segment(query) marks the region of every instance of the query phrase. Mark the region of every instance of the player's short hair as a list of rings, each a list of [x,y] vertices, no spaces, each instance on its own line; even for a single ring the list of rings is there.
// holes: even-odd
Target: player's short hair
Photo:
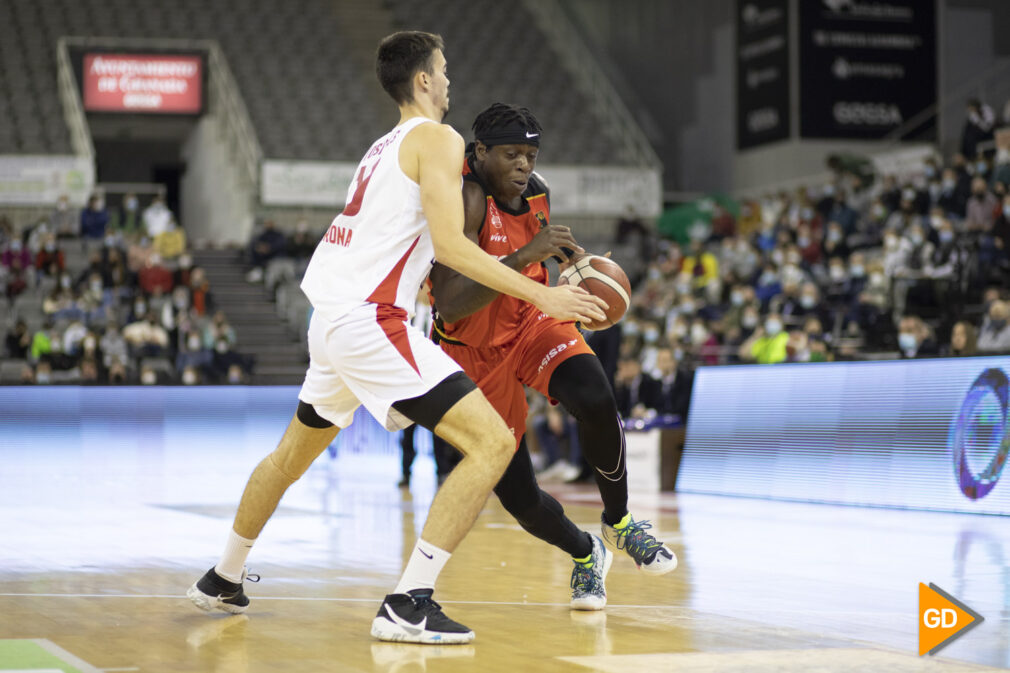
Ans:
[[[381,40],[378,47],[376,61],[376,74],[384,90],[400,105],[413,100],[413,78],[419,70],[433,75],[433,55],[435,50],[444,50],[444,43],[441,35],[419,31],[402,31],[389,35]]]
[[[540,141],[539,137],[542,131],[540,124],[534,114],[526,107],[496,102],[478,114],[473,123],[472,128],[475,139],[479,140],[489,147],[498,144],[508,144],[510,143],[495,142],[494,139],[510,136],[515,129],[522,129],[528,138],[533,133],[536,137],[536,142],[530,144],[539,145]],[[520,133],[518,137],[522,137],[524,133]]]

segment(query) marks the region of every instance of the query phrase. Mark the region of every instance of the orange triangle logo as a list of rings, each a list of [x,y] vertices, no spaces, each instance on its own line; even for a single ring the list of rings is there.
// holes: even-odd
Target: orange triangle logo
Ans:
[[[928,585],[919,583],[919,655],[929,654],[934,655],[941,649],[985,619],[982,616],[932,583]]]

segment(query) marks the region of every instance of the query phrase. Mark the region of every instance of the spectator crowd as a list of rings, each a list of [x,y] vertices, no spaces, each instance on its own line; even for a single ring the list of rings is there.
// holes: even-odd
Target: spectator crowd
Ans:
[[[7,326],[3,364],[9,373],[12,363],[20,368],[15,383],[73,383],[77,384],[238,383],[245,381],[252,363],[236,350],[236,336],[223,312],[217,309],[204,269],[194,265],[185,232],[159,194],[141,211],[138,195],[126,193],[118,207],[108,208],[102,195],[97,194],[77,213],[62,196],[49,216],[20,232],[6,218],[0,218],[0,297]]]
[[[675,423],[686,419],[695,369],[700,366],[1010,354],[1010,142],[993,143],[997,118],[978,101],[969,102],[961,152],[944,161],[933,155],[901,179],[893,175],[878,176],[871,161],[850,154],[829,157],[830,180],[741,202],[738,216],[722,210],[708,227],[693,227],[683,242],[662,239],[629,215],[617,222],[614,246],[630,246],[632,261],[647,260],[634,275],[631,307],[622,323],[592,338],[619,344],[615,350],[593,346],[611,372],[620,414],[631,424]],[[544,476],[585,479],[572,420],[558,410],[534,403],[529,428],[543,454]],[[1002,122],[1010,128],[1010,105]]]

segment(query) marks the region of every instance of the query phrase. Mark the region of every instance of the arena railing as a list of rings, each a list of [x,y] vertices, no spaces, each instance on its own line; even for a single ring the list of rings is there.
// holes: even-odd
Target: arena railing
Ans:
[[[596,110],[619,135],[621,144],[631,152],[631,158],[637,165],[660,170],[661,162],[645,134],[604,72],[592,50],[587,46],[558,0],[524,0],[523,4],[529,13],[534,16],[540,29],[560,47],[559,52],[569,71],[573,73],[580,88],[590,94],[590,100]]]
[[[57,80],[58,92],[64,114],[64,118],[69,128],[71,145],[75,155],[84,157],[93,162],[95,157],[95,152],[74,74],[69,55],[69,51],[66,38],[59,38],[57,45]]]

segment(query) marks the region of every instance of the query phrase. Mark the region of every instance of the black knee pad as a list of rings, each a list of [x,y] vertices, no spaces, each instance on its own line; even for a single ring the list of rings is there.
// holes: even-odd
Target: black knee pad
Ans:
[[[333,427],[333,423],[323,418],[317,413],[312,405],[299,400],[296,416],[301,423],[309,427],[317,429],[325,429]]]

